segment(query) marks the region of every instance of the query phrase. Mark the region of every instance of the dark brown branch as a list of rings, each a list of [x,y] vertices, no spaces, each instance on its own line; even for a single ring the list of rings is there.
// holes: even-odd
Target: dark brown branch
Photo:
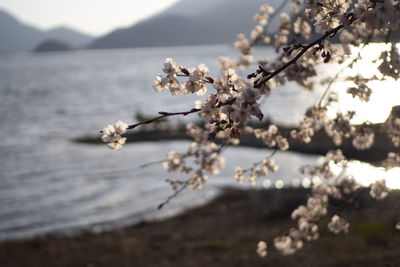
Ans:
[[[141,125],[145,124],[149,124],[158,120],[171,116],[175,116],[179,115],[186,116],[190,114],[195,113],[200,111],[200,109],[194,108],[189,111],[179,112],[172,112],[174,113],[166,112],[159,112],[160,116],[156,117],[152,119],[142,121],[135,124],[129,125],[127,129],[133,129]]]
[[[311,43],[307,45],[305,45],[299,44],[298,46],[302,48],[300,52],[293,58],[289,61],[280,67],[263,78],[257,81],[254,85],[255,88],[259,88],[268,81],[290,66],[290,65],[295,64],[300,57],[308,50],[316,45],[321,45],[324,40],[331,37],[335,36],[338,31],[344,27],[344,25],[340,25],[328,31],[323,35],[322,36]]]

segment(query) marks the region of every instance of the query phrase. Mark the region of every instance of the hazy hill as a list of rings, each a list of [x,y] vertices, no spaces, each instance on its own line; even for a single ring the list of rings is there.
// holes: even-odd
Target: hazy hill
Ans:
[[[0,52],[29,51],[41,42],[47,39],[56,39],[65,42],[67,42],[74,46],[79,47],[87,45],[93,38],[93,37],[80,33],[64,27],[60,27],[47,31],[42,31],[31,26],[22,23],[5,11],[0,9]]]
[[[128,28],[119,29],[95,40],[90,46],[90,48],[120,48],[129,47],[152,46],[182,45],[205,44],[230,43],[234,40],[239,32],[249,33],[256,23],[252,19],[253,15],[258,11],[263,2],[258,0],[183,0],[170,8],[144,21],[138,23]],[[281,0],[273,0],[267,2],[276,8],[281,2]],[[276,21],[271,28],[276,25]]]
[[[137,24],[135,27],[124,29],[114,31],[102,38],[98,39],[92,43],[91,48],[120,48],[129,47],[152,46],[159,46],[176,45],[178,40],[182,40],[182,33],[184,36],[185,43],[200,43],[203,41],[205,33],[209,30],[207,27],[194,21],[188,20],[184,17],[180,16],[167,16],[162,18],[157,18]],[[191,29],[192,33],[187,33],[188,29]]]
[[[30,26],[21,23],[4,11],[0,10],[0,37],[1,35],[0,44],[0,51],[4,52],[13,51],[24,51],[31,50],[41,39],[42,32]]]
[[[63,26],[61,26],[45,31],[44,33],[45,39],[53,39],[68,43],[75,47],[83,47],[88,45],[93,39],[93,37],[79,32]]]

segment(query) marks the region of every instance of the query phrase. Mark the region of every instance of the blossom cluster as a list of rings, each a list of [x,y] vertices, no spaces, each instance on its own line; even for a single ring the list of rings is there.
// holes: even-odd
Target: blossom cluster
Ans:
[[[332,232],[336,234],[338,234],[342,232],[347,233],[348,233],[349,225],[349,224],[346,220],[335,214],[331,219],[331,220],[328,224],[328,229]]]
[[[338,146],[342,144],[343,137],[347,138],[351,136],[351,124],[350,120],[354,117],[355,113],[354,111],[350,111],[345,114],[338,112],[336,118],[327,122],[326,126],[325,124],[325,129],[327,134],[332,137],[333,142]]]
[[[353,138],[352,143],[353,147],[359,150],[365,150],[370,149],[374,142],[375,132],[366,124],[361,127],[351,127],[351,134]]]
[[[349,176],[344,176],[338,179],[336,186],[341,193],[342,191],[342,194],[350,194],[358,189],[359,186],[355,179],[352,175],[347,175]]]
[[[400,165],[400,151],[399,153],[389,152],[386,160],[384,160],[383,165],[384,166],[386,170],[388,170],[395,167],[399,167]]]
[[[389,189],[386,185],[386,181],[383,179],[382,180],[378,180],[371,185],[370,195],[374,198],[378,200],[380,200],[384,198],[388,195]]]
[[[352,98],[358,97],[361,101],[365,102],[369,102],[371,94],[372,94],[372,89],[368,87],[367,83],[372,80],[377,79],[377,77],[374,77],[367,79],[358,74],[356,76],[352,77],[348,77],[348,80],[350,80],[357,86],[355,87],[349,87],[346,92],[350,94],[354,97]]]
[[[261,257],[266,257],[267,255],[267,243],[264,241],[260,241],[257,246],[257,251],[256,249],[257,254]]]
[[[320,164],[319,164],[315,166],[304,166],[300,169],[301,173],[306,174],[306,173],[311,176],[319,175],[328,181],[331,181],[335,176],[334,172],[332,170],[332,164],[335,165],[340,165],[345,168],[346,164],[347,164],[346,159],[343,155],[341,150],[339,149],[335,151],[329,151],[321,160]]]
[[[391,115],[386,122],[385,122],[383,127],[386,132],[391,139],[395,147],[399,147],[400,145],[400,117],[393,116]]]
[[[400,55],[395,42],[392,42],[390,51],[383,51],[380,56],[381,63],[378,68],[378,69],[383,75],[391,77],[396,80],[400,77]]]
[[[247,134],[254,134],[254,135],[257,139],[261,139],[264,144],[268,147],[271,148],[275,148],[275,147],[283,151],[288,150],[289,148],[289,144],[287,138],[283,137],[279,132],[279,130],[277,126],[273,124],[269,125],[268,129],[263,129],[257,128],[255,129],[249,126],[244,127],[244,132]]]
[[[343,23],[349,24],[349,20],[348,16],[346,12],[349,7],[349,1],[343,0],[331,0],[323,1],[305,0],[304,2],[305,12],[310,20],[314,21],[314,25],[316,33],[324,33],[338,26]]]
[[[125,123],[121,121],[117,121],[114,125],[107,125],[102,131],[102,137],[101,137],[103,141],[104,142],[108,143],[108,147],[112,149],[112,150],[119,151],[121,150],[126,141],[126,137],[120,137],[122,136],[120,135],[125,133],[128,127],[129,126]]]
[[[299,130],[292,130],[290,134],[293,139],[297,139],[303,143],[310,143],[316,131],[319,131],[324,124],[326,117],[326,108],[323,108],[317,105],[314,105],[308,109],[306,113],[302,118],[300,122]]]
[[[167,76],[162,76],[161,74],[157,75],[156,80],[153,81],[153,89],[158,92],[169,90],[172,95],[176,96],[182,93],[184,94],[195,93],[200,96],[205,94],[207,90],[205,83],[211,83],[213,80],[207,80],[207,76],[209,71],[208,67],[203,64],[199,64],[197,68],[193,67],[186,69],[179,65],[171,58],[167,58],[164,63],[163,71]],[[188,81],[181,83],[178,79],[178,75],[188,77]]]
[[[398,29],[400,22],[399,16],[400,12],[400,6],[399,1],[395,0],[382,0],[378,1],[358,0],[355,4],[355,8],[354,12],[356,16],[360,22],[365,23],[365,26],[372,29],[386,30],[393,29]]]
[[[273,172],[277,172],[279,168],[279,167],[275,162],[273,158],[267,158],[261,161],[262,162],[255,163],[253,167],[249,169],[243,169],[240,167],[236,167],[235,170],[235,180],[241,184],[244,180],[244,174],[249,171],[249,174],[245,180],[249,182],[253,185],[255,185],[256,181],[257,178],[268,175],[269,171]]]

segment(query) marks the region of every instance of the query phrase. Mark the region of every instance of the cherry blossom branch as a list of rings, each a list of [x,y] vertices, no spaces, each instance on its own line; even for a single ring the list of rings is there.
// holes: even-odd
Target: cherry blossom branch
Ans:
[[[178,115],[186,116],[190,114],[198,112],[202,110],[198,108],[193,108],[189,111],[177,112],[162,112],[164,111],[158,112],[160,115],[160,116],[147,120],[142,121],[135,124],[129,125],[127,129],[133,129],[141,125],[148,124],[152,123],[158,120],[162,119],[166,117],[175,116],[180,116]],[[234,103],[236,99],[237,98],[233,98],[224,103],[220,102],[216,107],[219,108],[226,105],[230,105]]]
[[[297,47],[302,48],[300,52],[293,58],[289,61],[274,71],[272,72],[267,72],[267,76],[266,76],[262,79],[257,80],[254,84],[254,88],[259,88],[264,84],[275,76],[277,75],[290,66],[296,63],[298,59],[300,59],[303,54],[316,45],[322,45],[322,43],[325,39],[330,38],[336,35],[338,31],[345,27],[343,26],[345,25],[340,25],[328,31],[322,36],[311,43],[307,45],[298,44]]]
[[[161,209],[167,204],[174,198],[176,197],[183,191],[191,184],[193,178],[191,177],[184,181],[174,181],[176,183],[177,183],[181,186],[177,189],[175,189],[175,192],[166,199],[166,200],[159,204],[157,209]],[[218,154],[219,154],[228,146],[226,143],[224,143],[220,145],[217,151],[214,151]],[[187,157],[189,156],[188,154],[184,154],[183,157]],[[169,182],[173,182],[173,181],[169,180],[166,181]]]

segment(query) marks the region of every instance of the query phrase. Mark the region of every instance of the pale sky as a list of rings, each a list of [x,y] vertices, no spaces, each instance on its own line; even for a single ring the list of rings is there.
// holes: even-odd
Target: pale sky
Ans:
[[[164,9],[179,1],[180,0],[0,0],[0,8],[5,10],[22,22],[28,24],[35,26],[41,29],[48,29],[56,26],[65,25],[82,32],[97,35],[106,33],[118,27],[128,26]]]

